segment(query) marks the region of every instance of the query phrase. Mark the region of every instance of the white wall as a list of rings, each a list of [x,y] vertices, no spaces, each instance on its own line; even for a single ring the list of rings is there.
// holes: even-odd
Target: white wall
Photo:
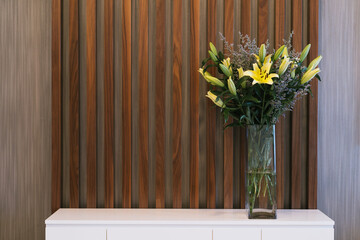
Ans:
[[[360,234],[360,59],[360,0],[320,0],[320,33],[319,51],[324,57],[321,65],[322,73],[321,72],[322,81],[319,85],[319,106],[318,155],[319,162],[318,169],[318,207],[336,221],[335,232],[336,240],[360,240]]]

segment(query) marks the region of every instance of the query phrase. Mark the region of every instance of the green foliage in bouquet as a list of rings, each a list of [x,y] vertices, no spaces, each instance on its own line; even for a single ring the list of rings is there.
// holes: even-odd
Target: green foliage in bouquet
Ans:
[[[234,122],[226,126],[263,125],[269,126],[275,124],[280,116],[285,112],[293,109],[295,102],[303,96],[311,92],[310,87],[310,80],[315,77],[320,80],[318,73],[321,71],[317,67],[322,57],[320,56],[314,59],[308,66],[304,66],[303,63],[307,56],[311,46],[307,45],[301,53],[298,53],[293,50],[291,44],[292,34],[290,35],[289,40],[285,41],[283,46],[273,50],[267,55],[269,51],[269,43],[263,44],[258,48],[255,40],[251,40],[247,35],[243,36],[240,32],[240,43],[235,50],[233,44],[229,44],[223,36],[222,37],[225,44],[226,56],[211,43],[210,44],[209,57],[203,60],[202,65],[199,71],[206,81],[213,85],[206,95],[219,107],[220,107],[226,122],[229,116],[233,116]],[[216,68],[219,77],[213,76],[208,72],[208,68]]]

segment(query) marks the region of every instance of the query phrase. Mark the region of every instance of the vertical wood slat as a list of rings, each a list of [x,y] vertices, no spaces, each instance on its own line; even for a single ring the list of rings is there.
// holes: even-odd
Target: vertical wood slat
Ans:
[[[292,133],[291,169],[292,174],[291,183],[291,207],[295,209],[300,208],[301,202],[301,158],[300,153],[301,145],[301,133],[300,129],[301,125],[301,113],[300,100],[295,106],[292,113]],[[292,26],[294,33],[293,44],[293,48],[297,51],[301,51],[302,45],[302,0],[293,0],[292,5]]]
[[[308,138],[308,203],[308,208],[313,209],[317,209],[317,139],[318,109],[318,80],[314,78],[311,82],[311,88],[313,97],[309,97],[308,108],[309,115]],[[318,38],[319,6],[319,1],[315,0],[313,1],[309,1],[309,27],[309,41],[312,45],[311,50],[309,53],[309,59],[311,60],[317,57],[318,51]]]
[[[207,208],[215,208],[216,204],[216,193],[215,170],[215,155],[216,149],[215,134],[215,130],[216,122],[215,124],[216,114],[216,110],[213,105],[211,101],[207,100],[206,119],[206,142],[207,176]],[[216,44],[216,0],[207,0],[207,42],[211,42]],[[213,68],[208,71],[214,76],[216,72],[214,68]]]
[[[229,209],[233,208],[233,151],[233,128],[230,127],[224,130],[224,152],[223,156],[224,160],[224,207]],[[225,11],[224,31],[224,35],[229,43],[233,43],[234,39],[234,0],[225,0],[225,6],[224,13]],[[231,116],[226,124],[231,124],[233,120]]]
[[[164,92],[165,84],[165,55],[164,51],[165,39],[165,2],[161,0],[156,0],[156,81],[156,98],[155,102],[156,122],[156,191],[156,208],[164,208],[165,206],[165,157],[165,110],[164,106],[165,98],[165,90]]]
[[[284,145],[283,143],[284,139],[284,132],[283,119],[284,118],[280,117],[279,121],[276,125],[275,129],[276,141],[276,169],[277,177],[276,175],[277,181],[277,208],[284,208],[284,153],[283,149]],[[281,45],[284,37],[285,25],[284,23],[285,19],[285,0],[279,0],[275,2],[275,43],[274,45],[276,49]]]
[[[87,130],[86,128],[87,135],[86,139],[87,157],[87,208],[96,208],[96,188],[97,190],[96,181],[96,137],[97,139],[96,130],[96,0],[88,0],[86,7],[86,65],[87,87]]]
[[[199,74],[197,71],[197,67],[199,63],[199,49],[200,13],[200,4],[199,0],[191,0],[190,19],[190,64],[190,123],[190,208],[199,208]]]
[[[123,174],[123,208],[131,208],[131,104],[131,38],[131,0],[123,0],[122,25],[122,40],[123,44],[122,57],[122,72],[123,70],[122,82],[123,86],[122,91],[122,109],[123,111],[122,116],[122,120],[123,138],[122,136],[123,164],[122,168]]]
[[[269,0],[259,0],[258,5],[258,43],[259,45],[266,42],[268,38],[268,18]]]
[[[245,191],[246,193],[245,173],[247,154],[246,128],[242,127],[240,129],[240,183],[240,204],[241,208],[245,208]],[[241,4],[241,30],[242,34],[246,34],[250,37],[251,31],[251,1],[242,1]]]
[[[139,208],[147,208],[148,206],[148,161],[148,125],[149,121],[148,110],[148,85],[149,87],[148,80],[148,0],[139,0],[139,57],[139,66],[141,66],[141,71],[139,71],[139,110],[140,114],[139,115]]]
[[[172,148],[173,152],[172,156],[173,166],[173,208],[181,208],[182,204],[181,191],[181,179],[182,175],[181,160],[181,135],[182,93],[182,79],[181,81],[182,58],[181,54],[182,42],[181,35],[182,37],[182,0],[173,0],[173,29],[177,29],[173,31],[173,89],[172,93],[173,115],[172,134],[173,142]]]
[[[70,50],[69,54],[70,58],[69,62],[70,74],[70,104],[69,108],[70,114],[69,113],[70,133],[70,207],[75,208],[79,207],[79,136],[80,132],[79,123],[79,99],[80,95],[79,82],[79,4],[78,0],[73,0],[75,1],[70,1],[69,8],[69,38]]]
[[[62,96],[61,85],[62,70],[61,63],[61,16],[61,0],[53,0],[52,3],[52,68],[52,155],[51,194],[51,211],[54,212],[61,207],[61,178],[62,170],[61,172],[62,156],[61,152],[62,150],[61,144],[62,140],[62,124],[61,120],[62,104],[61,100]]]
[[[104,51],[104,86],[105,108],[105,139],[104,143],[105,165],[105,207],[110,208],[114,207],[114,132],[114,112],[113,103],[114,97],[113,84],[113,0],[105,0],[104,4],[104,18],[105,16],[104,25],[104,42],[105,46]]]

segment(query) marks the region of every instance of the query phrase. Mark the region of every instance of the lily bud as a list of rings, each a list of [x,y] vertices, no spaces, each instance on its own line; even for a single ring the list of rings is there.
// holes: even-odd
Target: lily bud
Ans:
[[[308,44],[303,50],[300,56],[300,62],[303,62],[307,56],[311,47],[311,44]]]
[[[259,58],[261,63],[263,63],[265,59],[266,53],[266,49],[264,44],[263,43],[260,47],[259,54]]]
[[[204,77],[203,68],[199,68],[198,72]]]
[[[230,62],[230,58],[228,57],[227,59],[223,59],[222,64],[223,62],[223,65],[227,67],[229,69],[231,63]]]
[[[212,42],[209,43],[210,47],[212,53],[217,56],[217,50],[215,46],[214,46]]]
[[[294,78],[295,78],[295,71],[294,69],[291,73],[291,77]]]
[[[228,77],[230,77],[232,74],[233,73],[229,70],[231,69],[229,69],[223,64],[219,64],[219,66],[223,73]]]
[[[214,62],[218,62],[218,60],[216,56],[213,52],[209,50],[208,52],[209,52],[210,57]]]
[[[305,73],[302,77],[301,80],[301,84],[304,84],[308,82],[313,78],[320,72],[320,69],[319,68],[315,68],[317,69],[309,70],[306,72]]]
[[[308,67],[308,70],[312,70],[316,68],[322,59],[322,56],[320,55],[311,62]]]
[[[279,75],[281,75],[286,71],[288,67],[291,62],[288,57],[285,57],[282,61],[280,66],[279,69]]]
[[[225,86],[224,83],[217,78],[212,76],[209,72],[205,72],[204,75],[205,80],[211,84],[215,86],[223,87]]]
[[[274,61],[276,61],[280,56],[283,52],[285,48],[285,45],[282,45],[275,53],[274,57]]]
[[[208,91],[206,97],[207,97],[213,101],[214,103],[215,104],[220,107],[223,108],[225,108],[226,107],[222,100],[219,98],[214,94],[210,91]]]
[[[288,51],[287,47],[285,47],[282,54],[282,57],[288,57]]]
[[[241,67],[237,69],[238,71],[239,79],[243,77],[244,76],[244,72],[242,67]]]
[[[229,77],[228,81],[227,79],[228,84],[228,88],[231,94],[233,94],[235,96],[237,95],[236,90],[236,88],[234,82],[233,82],[231,77]]]

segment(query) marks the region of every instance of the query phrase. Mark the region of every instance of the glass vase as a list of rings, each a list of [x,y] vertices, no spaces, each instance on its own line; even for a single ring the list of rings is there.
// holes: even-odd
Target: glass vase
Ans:
[[[275,144],[275,125],[268,126],[256,125],[247,125],[247,150],[246,179],[246,207],[249,219],[276,219],[276,212],[277,208],[276,199],[276,177]]]

